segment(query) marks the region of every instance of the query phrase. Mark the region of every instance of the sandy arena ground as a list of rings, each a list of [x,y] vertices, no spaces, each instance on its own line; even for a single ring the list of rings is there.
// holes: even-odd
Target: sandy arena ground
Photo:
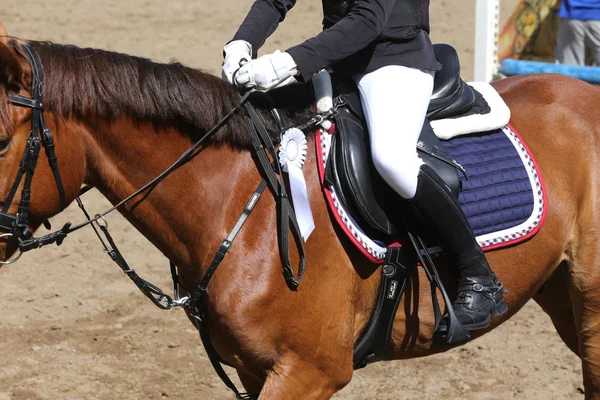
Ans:
[[[90,229],[67,239],[61,248],[48,248],[25,255],[21,263],[0,269],[0,355],[0,400],[17,399],[232,399],[213,371],[193,327],[181,311],[163,312],[153,306],[103,253]],[[423,359],[378,364],[356,373],[350,385],[337,395],[337,399],[464,399],[583,399],[580,362],[560,341],[547,316],[532,302],[502,327],[475,342],[443,354]],[[52,1],[2,0],[0,16],[10,34],[21,38],[38,39],[120,51],[163,61],[177,60],[213,73],[220,73],[221,47],[231,37],[250,5],[250,0],[176,0],[172,1],[140,0],[56,0]],[[465,79],[472,78],[474,30],[474,0],[433,0],[431,10],[434,42],[448,42],[460,52]],[[109,217],[112,231],[129,262],[146,278],[165,287],[170,286],[167,260],[123,219],[117,215]],[[266,46],[267,50],[284,49],[317,32],[320,25],[320,1],[304,0],[291,13],[288,20]],[[55,228],[68,220],[81,221],[82,215],[72,206],[53,220]],[[94,213],[101,210],[108,204],[97,192],[86,195],[86,202]],[[502,0],[502,16],[504,21],[518,0]]]

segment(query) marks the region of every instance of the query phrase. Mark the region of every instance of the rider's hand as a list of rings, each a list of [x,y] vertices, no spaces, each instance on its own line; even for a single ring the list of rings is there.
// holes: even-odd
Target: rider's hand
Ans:
[[[298,74],[297,65],[289,53],[277,51],[275,53],[262,56],[243,65],[236,74],[234,83],[237,87],[248,89],[267,90],[297,82],[294,76]]]
[[[244,40],[238,40],[228,43],[224,48],[224,61],[222,67],[222,78],[233,84],[233,75],[242,65],[251,61],[252,57],[252,45]]]

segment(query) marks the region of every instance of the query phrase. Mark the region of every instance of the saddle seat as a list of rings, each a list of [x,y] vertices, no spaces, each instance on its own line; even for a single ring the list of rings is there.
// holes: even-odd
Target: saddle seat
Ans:
[[[333,135],[330,154],[326,165],[325,183],[334,187],[339,198],[358,225],[373,239],[387,242],[392,237],[396,237],[401,233],[393,221],[400,221],[400,215],[406,202],[386,184],[376,171],[371,158],[369,138],[359,95],[356,87],[353,82],[347,80],[339,81],[332,75],[334,91],[334,103],[339,106],[336,118],[336,128],[340,134]],[[471,87],[460,78],[460,66],[456,50],[447,44],[436,44],[434,48],[438,59],[443,65],[442,71],[436,74],[433,95],[419,140],[417,148],[424,162],[434,168],[446,183],[454,196],[458,197],[460,190],[459,165],[447,155],[430,125],[429,120],[448,118],[461,115],[468,112],[475,102],[475,95]]]

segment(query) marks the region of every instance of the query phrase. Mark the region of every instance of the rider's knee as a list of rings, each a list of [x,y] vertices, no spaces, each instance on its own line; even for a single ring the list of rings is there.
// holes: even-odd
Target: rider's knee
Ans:
[[[420,166],[422,163],[421,159],[417,156],[416,151],[399,151],[395,149],[383,146],[373,150],[373,160],[375,168],[381,177],[396,191],[405,199],[409,199],[413,197],[416,189],[416,184]]]

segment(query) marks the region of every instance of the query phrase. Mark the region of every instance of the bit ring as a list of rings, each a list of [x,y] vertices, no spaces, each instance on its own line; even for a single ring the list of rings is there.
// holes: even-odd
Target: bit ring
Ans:
[[[19,250],[19,254],[14,258],[10,260],[6,261],[0,261],[0,265],[8,265],[12,264],[16,262],[20,259],[23,254],[23,252]],[[5,234],[0,234],[0,239],[14,237],[14,234],[12,233],[3,233]]]

